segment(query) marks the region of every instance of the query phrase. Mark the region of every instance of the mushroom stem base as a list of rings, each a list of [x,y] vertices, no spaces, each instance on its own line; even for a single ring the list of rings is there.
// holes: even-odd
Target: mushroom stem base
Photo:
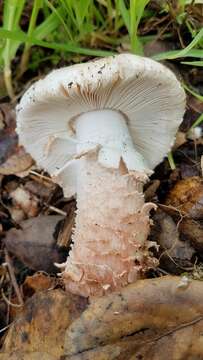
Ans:
[[[108,169],[100,165],[97,161],[97,155],[90,154],[80,160],[80,167],[79,171],[80,175],[80,187],[77,192],[77,210],[76,223],[73,236],[73,245],[66,263],[63,275],[67,289],[72,292],[84,296],[99,296],[111,291],[117,290],[126,285],[133,282],[142,277],[146,270],[157,265],[157,260],[149,253],[149,248],[154,245],[147,240],[150,228],[149,211],[156,206],[151,203],[144,203],[144,198],[142,190],[144,181],[146,180],[146,174],[134,171],[129,173],[122,160],[118,169]]]

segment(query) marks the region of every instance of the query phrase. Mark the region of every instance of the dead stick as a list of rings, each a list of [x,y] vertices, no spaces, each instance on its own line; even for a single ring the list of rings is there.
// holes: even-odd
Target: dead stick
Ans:
[[[6,248],[5,251],[5,257],[6,263],[9,273],[11,281],[17,297],[20,305],[22,306],[24,304],[22,296],[18,285],[16,279],[15,274],[13,268],[12,262],[7,250]]]

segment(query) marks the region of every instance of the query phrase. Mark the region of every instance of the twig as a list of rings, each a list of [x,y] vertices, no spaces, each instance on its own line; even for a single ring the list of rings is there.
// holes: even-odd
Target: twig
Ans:
[[[6,303],[8,305],[14,307],[19,308],[23,306],[23,304],[19,304],[13,303],[8,299],[4,293],[3,289],[1,289],[1,294],[3,299]]]
[[[9,303],[4,299],[4,301],[6,302],[7,306],[6,321],[7,326],[10,322],[10,312],[11,308],[10,304],[11,300],[12,288],[12,284],[10,284],[8,291],[8,297]],[[2,291],[2,294],[3,298],[4,298],[4,294]]]
[[[11,281],[17,297],[19,302],[19,304],[17,305],[23,306],[24,303],[23,300],[19,287],[17,283],[14,271],[12,264],[12,262],[10,256],[9,257],[8,252],[6,248],[5,251],[5,257],[6,263],[9,273]]]
[[[169,275],[169,272],[168,272],[163,269],[159,267],[157,267],[156,270],[157,270],[164,274],[165,275]]]
[[[148,343],[152,343],[156,341],[158,341],[162,338],[170,335],[177,331],[178,331],[184,328],[195,324],[203,320],[203,316],[201,316],[189,322],[180,324],[180,325],[170,330],[169,330],[163,334],[159,336],[158,336],[153,339],[149,341],[145,342],[145,344]]]
[[[63,216],[67,216],[67,213],[62,210],[59,209],[54,206],[49,205],[45,203],[44,202],[45,206],[47,206],[48,209],[53,211]]]
[[[53,180],[49,177],[41,174],[32,170],[28,173],[31,175],[34,175],[36,177],[40,178],[40,179],[45,181],[46,183],[46,181],[50,183],[54,184]]]
[[[1,333],[8,329],[11,325],[12,324],[9,324],[7,325],[1,329],[0,328],[0,333]]]

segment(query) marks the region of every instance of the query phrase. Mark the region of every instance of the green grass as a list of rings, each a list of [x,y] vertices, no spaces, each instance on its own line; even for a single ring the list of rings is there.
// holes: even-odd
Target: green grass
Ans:
[[[178,58],[189,57],[198,57],[202,58],[202,63],[203,61],[203,49],[195,49],[194,51],[195,46],[203,39],[203,27],[196,35],[193,40],[192,40],[188,46],[181,50],[176,50],[172,51],[164,52],[160,54],[155,55],[154,58],[156,60],[174,60]]]
[[[203,96],[197,93],[192,89],[189,87],[184,83],[182,85],[186,91],[195,97],[200,101],[203,101]]]
[[[174,9],[169,6],[171,2],[165,2],[159,13],[149,8],[151,0],[3,0],[3,19],[0,29],[0,65],[3,70],[4,80],[8,95],[13,98],[15,94],[13,83],[23,75],[26,70],[35,68],[48,59],[53,62],[53,66],[61,59],[70,59],[75,56],[79,60],[80,56],[107,56],[117,53],[120,44],[124,45],[129,51],[136,54],[143,55],[143,45],[156,38],[157,34],[150,34],[140,36],[140,28],[143,22],[150,20],[151,16],[162,16],[162,14],[170,14],[177,25],[185,26],[192,40],[184,49],[176,50],[154,55],[153,59],[160,60],[167,59],[180,62],[187,66],[203,66],[203,31],[195,27],[190,14],[187,13],[187,5],[192,3],[188,0],[178,0]],[[12,65],[17,56],[18,61],[12,73]],[[25,13],[28,19],[27,23],[23,25]],[[172,33],[168,32],[163,36],[172,37]],[[38,51],[33,51],[33,46],[38,47]],[[48,54],[41,49],[50,49]]]
[[[188,132],[189,132],[196,127],[202,124],[203,122],[203,114],[201,114],[194,123],[193,123]]]
[[[172,151],[171,150],[168,154],[168,160],[171,170],[175,170],[176,169],[176,165],[174,160]]]

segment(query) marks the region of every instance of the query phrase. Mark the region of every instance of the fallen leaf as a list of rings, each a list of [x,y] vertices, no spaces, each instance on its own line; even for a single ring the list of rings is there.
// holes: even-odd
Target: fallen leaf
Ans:
[[[203,113],[203,102],[198,99],[192,95],[188,95],[187,106],[188,106],[192,109],[199,114]]]
[[[198,256],[199,254],[202,258],[203,256],[203,224],[201,221],[190,219],[192,218],[183,218],[179,225],[179,228],[181,236],[184,240],[189,241],[198,252]]]
[[[26,153],[23,147],[20,146],[15,148],[15,154],[11,155],[0,167],[0,174],[5,175],[15,174],[21,177],[21,172],[25,177],[26,173],[28,175],[30,169],[33,164],[33,160],[30,155]],[[24,172],[27,170],[27,173]]]
[[[0,112],[0,131],[4,129],[5,125],[3,120],[4,118],[4,117],[1,111]]]
[[[201,320],[193,324],[189,323],[167,332],[166,333],[156,337],[146,331],[143,331],[141,336],[135,335],[129,336],[129,340],[127,338],[113,344],[99,347],[74,356],[68,356],[63,359],[66,360],[120,360],[175,360],[180,359],[189,360],[202,359],[203,349],[201,336],[203,321]],[[163,356],[163,351],[164,353],[164,359]]]
[[[65,349],[66,359],[100,359],[104,360],[111,359],[123,360],[134,359],[142,359],[142,357],[130,357],[140,348],[145,349],[148,342],[156,344],[159,339],[174,336],[173,343],[179,335],[177,331],[185,328],[189,328],[189,334],[197,332],[198,336],[191,337],[184,345],[184,353],[201,354],[199,359],[203,357],[203,344],[200,337],[199,328],[200,320],[202,327],[203,319],[203,305],[202,301],[203,293],[203,285],[201,281],[193,280],[183,287],[181,277],[166,276],[161,278],[140,280],[135,283],[124,288],[120,291],[98,299],[94,300],[78,319],[73,322],[66,331],[65,340]],[[175,345],[176,354],[182,354],[181,356],[174,357],[171,349],[167,347],[166,341],[166,349],[162,347],[161,357],[155,357],[154,359],[163,359],[163,351],[168,353],[166,359],[186,359],[183,355],[182,349]],[[110,350],[107,351],[107,346],[114,345],[110,349],[116,349],[117,353],[113,357]],[[104,347],[108,354],[103,353]],[[193,325],[197,326],[196,331]]]
[[[26,276],[26,278],[22,286],[23,299],[24,301],[28,299],[34,294],[41,291],[54,289],[57,283],[58,278],[57,280],[55,277],[48,276],[41,272],[40,272],[30,276]],[[22,309],[23,308],[19,307],[11,306],[9,312],[10,321],[12,321],[21,313]],[[15,294],[11,299],[12,304],[17,304],[20,302],[19,301]]]
[[[58,262],[63,262],[66,257],[62,250],[59,250],[56,245],[55,233],[57,225],[64,217],[57,215],[47,216],[43,215],[35,218],[31,218],[27,220],[22,221],[20,225],[21,229],[13,228],[7,232],[4,242],[8,250],[21,260],[24,263],[29,267],[34,270],[40,270],[48,272],[56,272],[57,270],[53,263]]]
[[[34,353],[39,351],[58,358],[63,355],[64,335],[65,331],[73,320],[76,319],[85,308],[87,300],[78,296],[74,296],[66,293],[60,290],[52,290],[37,293],[30,299],[27,302],[20,316],[14,321],[9,329],[2,349],[3,353],[16,352]],[[26,357],[24,359],[32,359]],[[42,358],[37,358],[38,360]]]
[[[158,209],[153,218],[154,225],[152,229],[151,238],[152,241],[156,241],[159,246],[160,244],[160,255],[159,259],[160,263],[160,267],[175,274],[182,272],[184,268],[193,266],[191,260],[193,255],[195,251],[188,241],[181,241],[179,234],[179,229],[177,225],[170,215],[166,214],[165,212],[160,209]]]
[[[49,276],[43,273],[39,272],[40,273],[35,273],[35,274],[31,276],[27,276],[22,286],[23,288],[23,292],[24,296],[29,296],[29,297],[35,293],[40,291],[45,290],[51,289],[54,285],[56,283],[55,278]]]
[[[203,326],[203,319],[194,323],[190,323],[179,327],[174,331],[166,333],[154,340],[147,342],[143,345],[141,345],[129,360],[141,359],[144,360],[149,360],[149,353],[150,355],[150,360],[159,360],[163,359],[163,351],[164,353],[164,360],[175,360],[179,359],[190,360],[199,360],[203,358],[202,330]]]
[[[18,145],[18,138],[17,134],[15,130],[16,127],[15,114],[14,108],[8,103],[0,104],[0,174],[7,175],[14,174],[19,176],[24,175],[26,170],[28,175],[28,171],[33,164],[33,160],[30,155],[26,153],[23,147]]]
[[[27,190],[32,194],[36,196],[41,200],[46,201],[51,198],[51,194],[53,194],[56,187],[56,184],[40,181],[42,182],[38,182],[34,180],[29,180],[25,183],[24,188],[26,190]]]
[[[0,131],[0,164],[1,164],[8,159],[8,157],[14,153],[17,146],[18,140],[17,133],[16,135],[15,128],[16,124],[15,123],[15,113],[13,108],[10,104],[6,103],[2,103],[1,105],[0,103],[1,122],[5,126],[1,126],[2,128]]]
[[[165,204],[171,206],[175,208],[184,215],[188,215],[194,219],[199,219],[203,218],[203,180],[199,177],[191,177],[178,181],[169,193],[166,199]]]
[[[180,170],[181,178],[184,179],[185,179],[190,177],[199,176],[199,170],[197,166],[191,166],[191,164],[187,164],[186,162],[181,162],[179,166]]]
[[[145,56],[150,57],[151,57],[156,54],[172,50],[174,46],[172,42],[160,40],[153,40],[144,45],[144,52]]]
[[[153,180],[152,180],[147,187],[147,188],[144,193],[145,201],[148,202],[153,201],[154,197],[156,196],[156,192],[158,189],[160,185],[160,181],[157,179]]]
[[[183,277],[166,276],[161,278],[141,280],[124,288],[120,291],[101,298],[94,299],[87,308],[87,300],[74,295],[66,294],[62,291],[56,290],[37,293],[27,302],[22,313],[16,321],[11,325],[6,338],[0,360],[31,360],[35,360],[36,351],[40,351],[39,356],[52,356],[58,360],[133,360],[137,359],[148,360],[157,360],[163,359],[164,350],[164,360],[191,359],[191,360],[203,358],[202,328],[203,324],[203,304],[201,300],[203,295],[203,285],[201,281],[193,280],[183,281]],[[52,360],[52,358],[46,357],[43,360]],[[65,333],[65,346],[63,344]],[[14,358],[14,353],[19,355]]]
[[[0,354],[0,360],[40,360],[59,360],[59,358],[51,355],[44,352],[38,352],[30,353],[28,352],[24,353],[20,351],[21,352],[8,353]]]

